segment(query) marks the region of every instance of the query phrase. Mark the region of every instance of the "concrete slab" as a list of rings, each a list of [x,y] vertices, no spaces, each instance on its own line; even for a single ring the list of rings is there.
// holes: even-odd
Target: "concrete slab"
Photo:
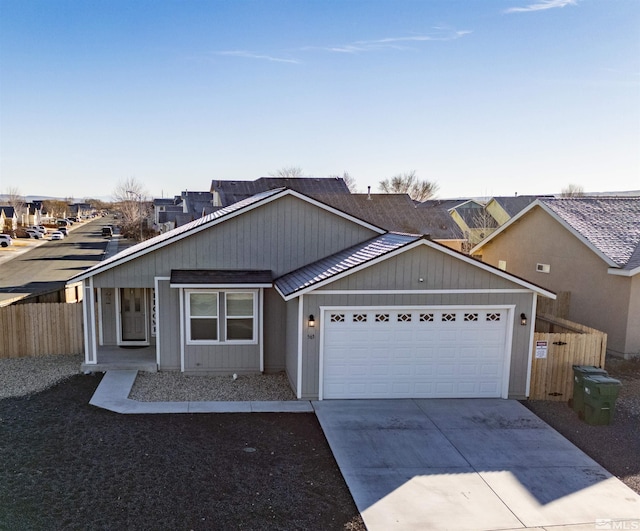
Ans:
[[[547,429],[548,425],[528,409],[524,407],[513,407],[513,400],[477,399],[472,400],[460,399],[441,399],[437,400],[417,399],[413,400],[419,408],[424,411],[439,429],[462,429],[475,428],[479,429],[486,428],[491,430],[497,428],[505,429],[520,428],[536,428]]]
[[[522,465],[532,467],[545,467],[549,466],[564,467],[574,466],[581,467],[597,466],[597,463],[581,451],[577,451],[576,447],[552,428],[545,429],[481,429],[446,429],[441,431],[471,465],[478,470],[493,469],[497,467],[517,467]]]
[[[314,411],[309,401],[244,401],[182,402],[140,402],[128,398],[137,375],[138,370],[108,370],[90,400],[91,405],[122,414],[164,414],[187,413],[237,413],[270,412],[310,413]]]
[[[598,465],[591,467],[519,467],[508,470],[480,471],[479,475],[510,509],[526,527],[541,527],[567,525],[590,522],[592,531],[596,521],[607,518],[626,519],[637,519],[636,524],[640,530],[640,498],[620,481]]]
[[[450,529],[454,530],[521,529],[559,529],[575,531],[582,529],[631,529],[635,527],[604,527],[608,519],[626,520],[622,525],[640,527],[640,497],[516,401],[498,400],[329,401],[312,403],[331,448],[369,531],[393,529]],[[419,413],[407,402],[413,402]],[[421,413],[429,420],[420,419]]]
[[[337,461],[343,460],[349,463],[349,468],[361,469],[366,468],[411,468],[420,467],[424,469],[439,467],[466,467],[470,465],[439,431],[435,430],[403,429],[383,429],[378,428],[368,429],[345,429],[332,427],[330,442],[331,449]],[[326,426],[321,422],[324,431]]]
[[[369,429],[381,428],[388,429],[430,429],[437,430],[437,426],[424,413],[415,401],[399,399],[400,400],[342,400],[320,401],[313,402],[313,406],[318,417],[323,419],[324,425],[330,425],[336,428],[355,430],[364,428]],[[328,414],[323,416],[324,408],[328,409]]]
[[[421,531],[429,529],[462,531],[482,529],[486,530],[523,527],[520,521],[470,467],[457,469],[448,468],[418,469],[379,469],[349,470],[344,473],[345,480],[351,491],[360,493],[354,498],[368,530],[412,530]]]

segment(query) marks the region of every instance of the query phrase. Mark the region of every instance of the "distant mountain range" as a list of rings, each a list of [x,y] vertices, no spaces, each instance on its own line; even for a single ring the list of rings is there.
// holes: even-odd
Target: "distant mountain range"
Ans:
[[[25,201],[27,202],[49,200],[57,200],[62,201],[67,198],[61,197],[57,197],[38,195],[30,195],[25,197]],[[94,197],[90,198],[105,202],[112,202],[113,198],[110,196],[103,196],[99,197]],[[9,196],[6,194],[0,194],[0,203],[6,203]],[[74,202],[83,202],[83,198],[74,198]]]

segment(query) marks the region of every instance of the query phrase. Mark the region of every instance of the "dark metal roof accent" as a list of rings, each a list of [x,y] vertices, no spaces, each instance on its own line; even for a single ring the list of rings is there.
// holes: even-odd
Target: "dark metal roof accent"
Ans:
[[[286,297],[298,291],[302,290],[378,258],[409,244],[420,240],[421,236],[404,234],[388,233],[373,238],[365,242],[356,245],[286,274],[276,279],[275,284],[282,294]]]
[[[273,280],[272,272],[268,270],[227,270],[223,269],[215,270],[171,270],[170,285],[227,285],[234,284],[241,285],[246,284],[255,285],[266,284],[271,285]]]

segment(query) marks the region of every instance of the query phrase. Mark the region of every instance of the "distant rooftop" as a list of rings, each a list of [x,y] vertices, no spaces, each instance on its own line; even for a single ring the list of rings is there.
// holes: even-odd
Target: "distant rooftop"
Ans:
[[[221,206],[227,206],[262,192],[278,188],[288,188],[313,198],[320,194],[351,194],[343,178],[317,178],[313,177],[293,178],[262,177],[253,181],[213,180],[210,192],[218,194]]]

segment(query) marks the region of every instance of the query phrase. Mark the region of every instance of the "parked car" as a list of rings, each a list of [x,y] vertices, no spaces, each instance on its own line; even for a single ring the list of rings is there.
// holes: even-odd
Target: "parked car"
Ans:
[[[26,232],[28,234],[29,238],[40,239],[43,237],[42,233],[36,230],[32,229],[26,229],[25,233]]]
[[[57,233],[58,232],[62,233],[64,237],[68,236],[68,231],[67,227],[62,226],[57,229]]]
[[[65,219],[58,219],[56,223],[57,223],[58,227],[62,227],[63,226],[65,227],[70,225],[72,223]]]
[[[28,230],[34,230],[38,232],[43,236],[47,234],[47,231],[44,226],[32,226],[27,229]]]
[[[64,239],[65,235],[60,231],[55,231],[51,233],[51,240],[60,240]]]
[[[0,247],[6,247],[12,245],[13,245],[13,239],[7,234],[0,234]]]

